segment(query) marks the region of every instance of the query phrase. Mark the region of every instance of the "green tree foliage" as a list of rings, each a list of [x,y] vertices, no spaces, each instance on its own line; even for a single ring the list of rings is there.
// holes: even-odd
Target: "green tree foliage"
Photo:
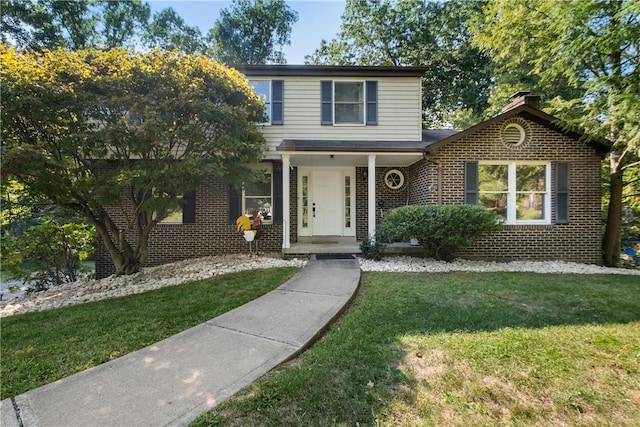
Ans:
[[[95,229],[85,224],[73,223],[62,223],[48,216],[42,219],[41,223],[30,227],[27,231],[16,237],[6,236],[8,241],[3,243],[3,269],[7,270],[13,278],[18,279],[29,285],[29,291],[39,291],[64,283],[76,281],[89,271],[80,263],[85,260],[93,253],[95,234]]]
[[[66,1],[62,0],[1,0],[2,14],[0,25],[3,43],[11,43],[18,47],[38,51],[60,47],[72,50],[77,50],[92,47],[100,47],[133,46],[136,41],[136,35],[146,26],[150,12],[149,5],[138,0],[125,1],[87,0]]]
[[[139,0],[116,1],[104,0],[100,0],[95,3],[96,13],[96,19],[101,21],[100,32],[101,40],[101,44],[108,48],[119,47],[126,47],[131,48],[135,47],[135,43],[139,41],[139,35],[144,32],[150,16],[150,7],[148,3],[144,3]]]
[[[2,87],[2,185],[9,179],[16,179],[31,194],[45,197],[53,203],[81,214],[95,227],[111,256],[118,275],[136,272],[148,257],[147,241],[155,225],[181,203],[181,196],[203,184],[208,175],[230,182],[236,182],[252,175],[246,165],[262,158],[264,139],[254,124],[264,122],[264,108],[242,75],[202,56],[191,56],[173,52],[152,51],[143,55],[122,49],[69,51],[63,50],[19,53],[16,49],[1,46],[0,53]],[[125,217],[128,225],[118,227],[111,216],[113,206],[121,206],[120,218]]]
[[[478,239],[498,230],[502,227],[502,218],[495,212],[476,205],[410,205],[391,210],[385,215],[376,231],[377,238],[383,241],[408,240],[415,237],[423,246],[427,255],[439,260],[452,261],[459,250],[470,245]]]
[[[212,56],[222,63],[229,64],[238,64],[242,63],[251,64],[285,64],[286,60],[281,48],[286,45],[290,45],[290,35],[293,24],[298,21],[298,14],[287,5],[284,0],[234,0],[230,8],[221,10],[220,17],[208,34],[209,41],[212,45],[211,52]]]
[[[159,48],[163,50],[170,50],[177,49],[184,53],[191,54],[200,53],[204,52],[206,47],[201,33],[199,28],[186,25],[184,19],[177,14],[174,9],[169,7],[162,10],[154,14],[152,20],[149,24],[147,30],[143,35],[144,43],[151,48]]]
[[[483,2],[471,2],[456,0],[445,2],[427,2],[420,0],[347,0],[341,28],[338,38],[328,42],[324,40],[315,52],[305,58],[306,62],[316,64],[350,65],[423,66],[428,68],[423,83],[423,105],[425,125],[439,127],[452,125],[459,127],[477,123],[483,118],[491,85],[491,59],[468,42],[471,35],[466,22],[480,12]]]
[[[526,72],[522,77],[529,77],[536,86],[527,88],[548,93],[555,87],[557,94],[546,106],[546,111],[595,136],[608,138],[614,145],[610,156],[609,195],[606,227],[603,243],[604,263],[610,267],[618,264],[620,249],[620,236],[625,174],[631,168],[637,168],[640,151],[640,2],[627,0],[569,0],[560,2],[553,0],[492,0],[485,9],[485,18],[475,28],[477,44],[498,61],[508,73],[522,66]]]

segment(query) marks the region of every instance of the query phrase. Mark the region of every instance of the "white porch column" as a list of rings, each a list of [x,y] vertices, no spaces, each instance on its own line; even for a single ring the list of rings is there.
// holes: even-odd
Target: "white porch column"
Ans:
[[[376,176],[375,172],[376,160],[376,155],[368,155],[368,169],[367,173],[368,181],[368,234],[371,239],[375,236],[376,222]]]
[[[282,202],[283,236],[282,248],[285,249],[290,248],[290,158],[289,154],[282,154],[282,181]]]

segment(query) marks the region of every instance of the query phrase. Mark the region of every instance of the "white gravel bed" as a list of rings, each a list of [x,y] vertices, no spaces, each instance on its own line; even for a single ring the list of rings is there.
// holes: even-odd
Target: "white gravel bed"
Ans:
[[[117,277],[113,276],[99,280],[80,281],[59,286],[47,291],[35,293],[22,297],[0,302],[0,317],[27,312],[44,310],[138,293],[167,286],[173,286],[188,282],[205,279],[219,274],[264,268],[291,266],[302,267],[307,261],[303,259],[284,260],[276,254],[257,255],[236,255],[214,256],[178,262],[155,267],[144,268],[141,272],[133,275]],[[453,271],[486,272],[506,271],[519,272],[591,274],[621,274],[640,275],[640,270],[622,269],[558,261],[538,262],[515,261],[507,263],[459,260],[449,263],[430,259],[411,257],[385,257],[381,262],[358,258],[362,271],[405,272],[448,272]]]
[[[116,297],[124,296],[169,286],[173,286],[188,282],[206,279],[215,275],[256,269],[291,266],[302,267],[307,261],[302,259],[285,260],[272,255],[224,255],[181,261],[154,267],[143,268],[141,272],[132,275],[116,277],[112,276],[99,280],[79,281],[58,286],[46,291],[33,293],[22,297],[0,302],[0,317],[35,311],[39,311]]]
[[[591,274],[609,274],[640,275],[640,270],[604,267],[590,264],[584,264],[560,261],[526,261],[496,262],[461,260],[456,260],[452,262],[438,261],[431,258],[424,258],[400,256],[396,257],[386,257],[379,261],[360,259],[360,263],[362,271],[405,272],[445,272],[456,271],[479,272],[495,272],[499,271],[516,272],[555,273]]]

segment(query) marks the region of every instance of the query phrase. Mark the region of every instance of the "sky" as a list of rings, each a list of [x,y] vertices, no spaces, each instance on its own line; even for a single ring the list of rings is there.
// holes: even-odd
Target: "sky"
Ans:
[[[283,50],[288,64],[293,65],[304,64],[304,57],[313,53],[320,45],[322,39],[329,41],[336,37],[340,29],[341,19],[345,4],[345,0],[286,0],[287,4],[299,14],[299,19],[293,26],[290,46],[284,46]],[[168,7],[172,7],[185,21],[187,25],[199,27],[203,35],[206,35],[219,16],[220,10],[227,8],[231,5],[231,1],[213,0],[149,0],[152,14]]]

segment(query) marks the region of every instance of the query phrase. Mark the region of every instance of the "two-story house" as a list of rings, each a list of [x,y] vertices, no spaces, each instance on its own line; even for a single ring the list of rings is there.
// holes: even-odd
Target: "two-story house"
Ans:
[[[221,182],[210,182],[216,191],[200,188],[186,199],[182,213],[158,225],[149,242],[149,265],[214,254],[247,252],[250,247],[236,228],[236,218],[256,209],[264,216],[258,247],[262,251],[281,251],[285,254],[358,252],[358,241],[375,234],[376,224],[387,210],[408,204],[442,203],[447,204],[475,203],[499,211],[507,221],[504,230],[464,251],[466,258],[508,260],[514,259],[563,260],[601,264],[600,163],[609,146],[606,141],[583,142],[583,135],[566,130],[558,120],[538,110],[537,98],[521,92],[500,115],[463,131],[421,129],[421,79],[426,69],[418,67],[379,67],[248,65],[238,67],[265,102],[268,121],[260,126],[269,146],[261,163],[252,166],[264,171],[264,181],[247,185],[239,192]],[[98,247],[96,258],[98,277],[110,274],[109,257]]]

